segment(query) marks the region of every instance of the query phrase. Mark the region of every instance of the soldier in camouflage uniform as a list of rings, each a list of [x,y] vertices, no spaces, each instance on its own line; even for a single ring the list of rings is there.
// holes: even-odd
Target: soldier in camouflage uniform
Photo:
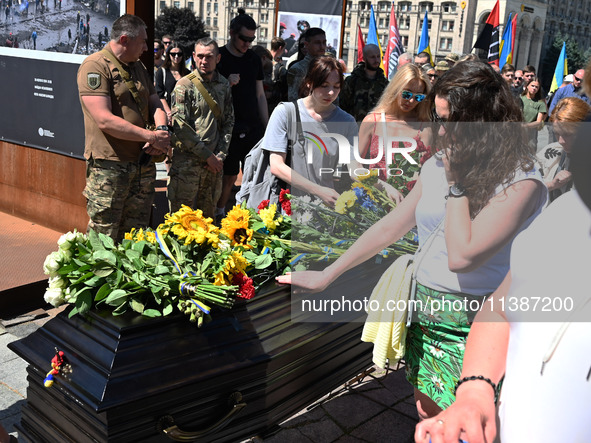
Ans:
[[[77,80],[85,127],[85,157],[87,161],[87,177],[84,195],[87,199],[87,211],[90,218],[88,228],[119,240],[133,227],[145,227],[149,223],[151,207],[154,196],[155,168],[149,156],[166,154],[170,141],[167,124],[167,118],[147,70],[139,60],[140,55],[147,50],[147,35],[145,23],[138,17],[127,14],[114,21],[112,28],[111,39],[104,49],[87,57],[79,68]],[[152,121],[157,130],[147,128]],[[125,82],[123,77],[129,77],[129,82]],[[140,158],[147,161],[140,164]]]
[[[371,110],[375,107],[388,83],[383,71],[380,67],[380,52],[378,46],[373,44],[369,44],[364,47],[363,52],[364,62],[360,62],[354,69],[350,76],[346,77],[343,89],[340,95],[340,107],[354,117],[356,121],[361,122]]]
[[[213,217],[215,206],[221,193],[223,170],[223,161],[227,154],[234,123],[234,115],[230,83],[215,70],[220,58],[217,42],[208,38],[204,38],[196,42],[193,56],[197,69],[177,82],[172,95],[173,141],[173,153],[169,175],[170,179],[167,192],[171,211],[176,211],[184,204],[196,209],[201,209],[206,217]],[[204,96],[204,92],[215,102],[213,108]],[[200,91],[198,84],[204,85],[205,91]]]

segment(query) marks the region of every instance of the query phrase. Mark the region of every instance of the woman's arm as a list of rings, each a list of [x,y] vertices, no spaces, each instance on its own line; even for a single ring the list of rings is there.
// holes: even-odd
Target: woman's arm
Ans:
[[[333,207],[340,195],[334,189],[322,186],[311,181],[305,178],[285,163],[287,153],[270,152],[270,169],[272,174],[282,180],[294,187],[304,191],[310,194],[315,195],[322,199],[329,206]]]
[[[422,185],[420,178],[414,188],[402,202],[391,212],[374,225],[359,238],[345,253],[323,271],[313,271],[297,272],[276,278],[279,283],[290,284],[312,291],[321,291],[345,272],[370,258],[399,239],[416,225],[415,216],[415,210],[422,193]]]
[[[417,425],[415,436],[416,442],[442,442],[457,443],[460,436],[471,443],[493,442],[496,434],[496,413],[494,401],[495,392],[487,382],[480,380],[472,380],[463,383],[457,390],[455,403],[435,417],[421,422]],[[502,304],[501,299],[507,295],[511,284],[511,276],[510,271],[495,293],[484,304],[484,309],[477,314],[467,340],[461,378],[481,375],[497,385],[504,374],[507,355],[510,328],[506,318],[501,309]]]
[[[504,191],[493,197],[489,202],[478,214],[475,219],[471,221],[469,210],[469,195],[457,198],[450,197],[447,201],[445,223],[445,236],[448,255],[449,269],[453,272],[459,273],[472,271],[480,266],[501,249],[512,239],[525,221],[534,213],[540,192],[545,192],[544,185],[536,180],[526,179],[513,184]]]
[[[524,126],[527,128],[531,128],[538,129],[538,130],[542,129],[544,121],[546,114],[545,112],[539,112],[535,121],[528,123],[527,122]]]

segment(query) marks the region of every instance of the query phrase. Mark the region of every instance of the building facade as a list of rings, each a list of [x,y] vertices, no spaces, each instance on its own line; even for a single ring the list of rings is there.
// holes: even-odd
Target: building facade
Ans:
[[[405,50],[415,55],[418,48],[424,15],[427,11],[431,52],[435,61],[442,59],[449,53],[467,54],[472,52],[472,47],[497,0],[402,0],[394,2],[397,22]],[[520,68],[526,65],[540,66],[542,54],[549,47],[558,32],[575,37],[583,49],[591,46],[590,0],[533,0],[523,3],[517,0],[501,0],[500,5],[500,35],[502,35],[510,13],[518,14],[518,18],[515,43],[516,47],[513,63]],[[276,5],[275,0],[156,0],[156,15],[165,7],[187,7],[204,19],[207,32],[222,45],[227,41],[230,20],[237,14],[238,7],[244,8],[255,20],[259,26],[255,43],[268,47],[272,38],[276,33],[275,13]],[[346,7],[342,49],[342,57],[346,62],[349,69],[353,68],[357,59],[357,25],[361,26],[364,42],[367,38],[370,16],[370,8],[373,4],[379,39],[385,51],[389,31],[388,27],[392,2],[387,0],[346,0]]]

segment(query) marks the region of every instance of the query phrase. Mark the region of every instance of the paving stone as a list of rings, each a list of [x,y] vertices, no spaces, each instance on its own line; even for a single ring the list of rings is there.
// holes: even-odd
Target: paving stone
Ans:
[[[415,401],[414,400],[414,396],[413,396],[398,403],[392,407],[395,411],[399,411],[411,418],[417,421],[419,419]]]
[[[341,426],[346,430],[350,430],[369,419],[379,414],[384,408],[384,406],[362,396],[357,394],[348,394],[332,400],[326,403],[322,406],[331,417]]]
[[[3,383],[0,383],[0,419],[3,419],[12,415],[20,413],[20,409],[26,398],[18,392],[12,389],[8,386]]]
[[[353,437],[369,441],[373,443],[409,443],[413,441],[414,431],[416,422],[392,410],[387,410],[371,420],[364,423],[349,434]]]
[[[326,417],[319,422],[306,424],[297,428],[298,430],[312,441],[317,442],[324,442],[329,443],[341,437],[345,432],[332,420],[328,417]]]
[[[27,363],[15,354],[12,354],[16,357],[7,361],[5,358],[0,367],[0,383],[4,384],[10,389],[14,390],[21,394],[23,398],[25,397],[28,384],[26,380],[26,371]]]
[[[323,410],[321,406],[318,406],[308,411],[304,409],[281,424],[281,426],[285,428],[289,428],[296,427],[302,424],[307,423],[316,422],[322,420],[326,415],[325,411]]]
[[[313,442],[304,435],[297,429],[284,429],[278,433],[268,438],[264,439],[264,443],[300,443]]]
[[[395,399],[401,399],[409,396],[414,394],[414,390],[412,386],[406,379],[404,370],[403,369],[388,374],[388,376],[381,380],[381,382],[385,388],[389,390],[393,394]]]

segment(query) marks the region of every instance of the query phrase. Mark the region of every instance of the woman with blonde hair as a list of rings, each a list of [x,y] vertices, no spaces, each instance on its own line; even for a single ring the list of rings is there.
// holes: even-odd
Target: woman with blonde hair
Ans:
[[[582,99],[575,97],[568,97],[560,100],[553,110],[550,121],[553,125],[554,131],[558,138],[557,142],[549,144],[536,155],[544,181],[550,193],[550,200],[552,201],[572,188],[572,174],[570,170],[570,154],[578,126],[591,112],[591,106]]]
[[[359,136],[359,151],[360,157],[376,160],[369,165],[369,169],[378,169],[382,185],[391,197],[399,203],[402,199],[402,194],[385,183],[390,172],[388,167],[386,155],[385,142],[393,137],[420,138],[427,147],[431,141],[431,133],[429,128],[423,128],[423,123],[429,121],[430,105],[426,99],[431,87],[431,83],[420,67],[414,64],[406,64],[399,69],[384,91],[375,108],[366,116],[361,125]],[[406,147],[410,147],[410,142],[404,142]]]

